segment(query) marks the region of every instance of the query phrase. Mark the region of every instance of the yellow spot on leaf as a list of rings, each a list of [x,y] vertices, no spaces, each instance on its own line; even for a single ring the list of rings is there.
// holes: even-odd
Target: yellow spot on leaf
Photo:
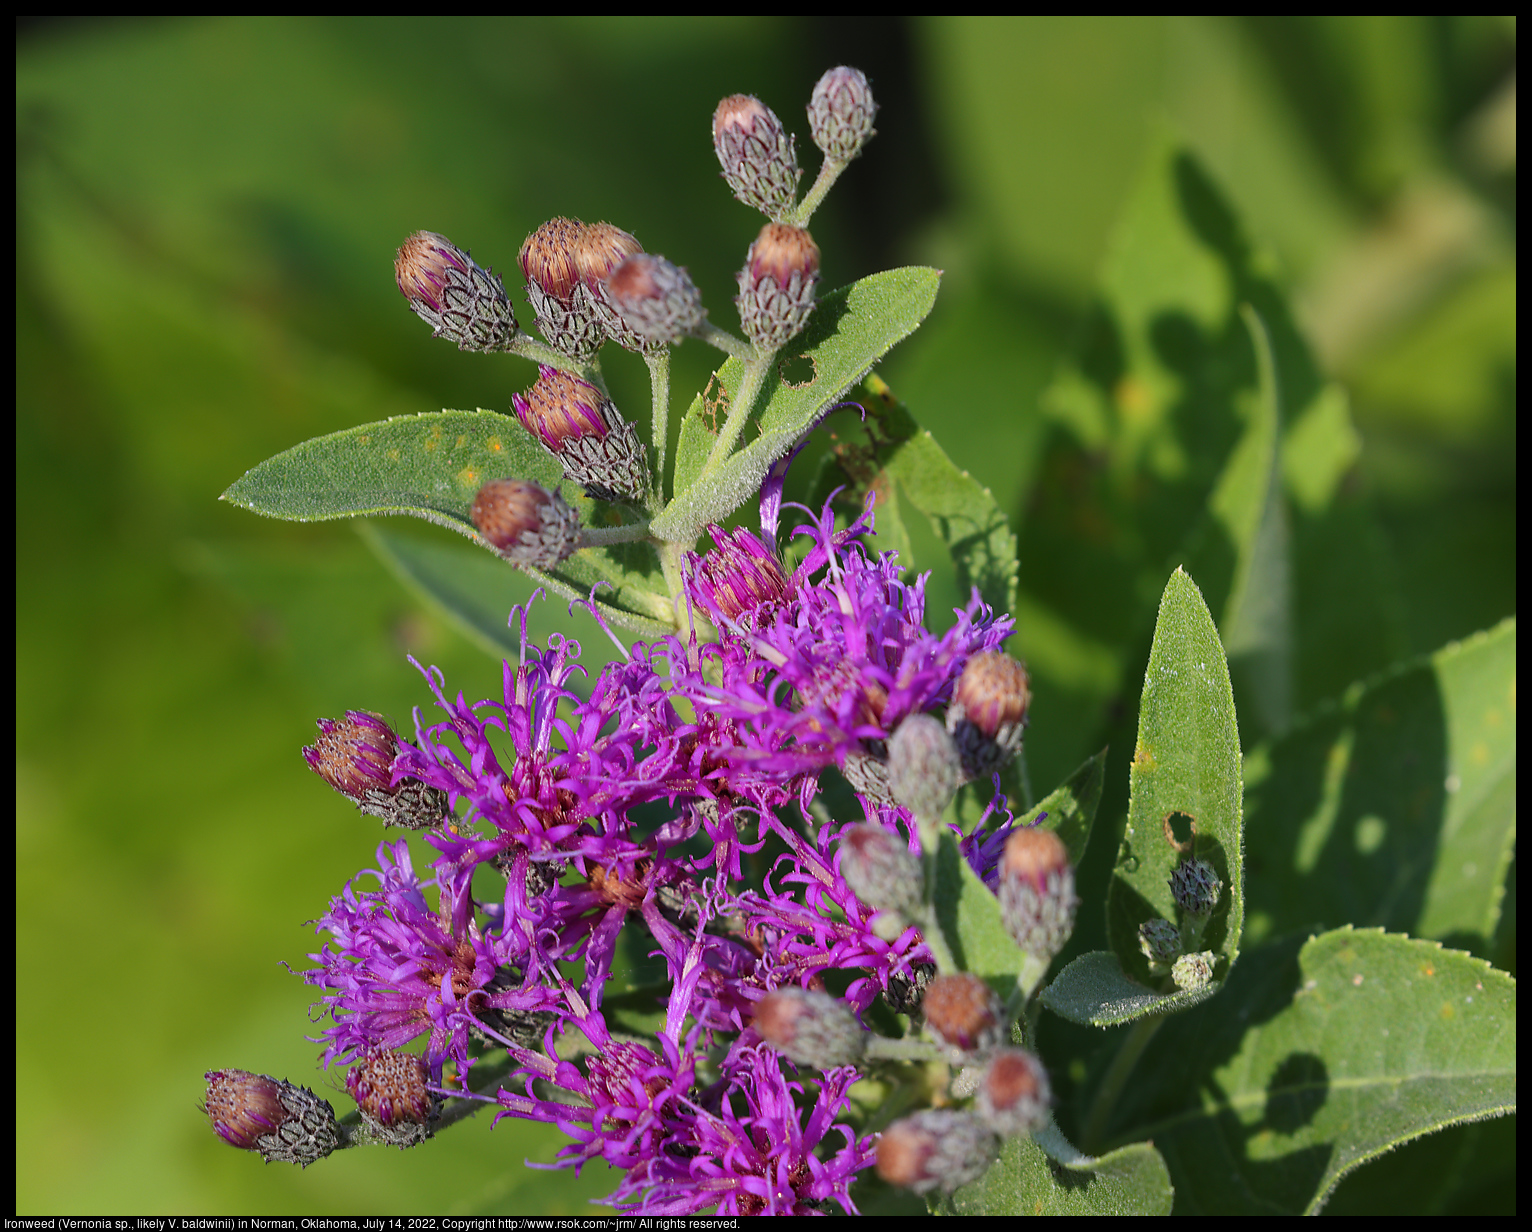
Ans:
[[[1135,750],[1133,761],[1133,768],[1141,773],[1149,773],[1157,768],[1157,761],[1152,752],[1147,746],[1139,745]]]

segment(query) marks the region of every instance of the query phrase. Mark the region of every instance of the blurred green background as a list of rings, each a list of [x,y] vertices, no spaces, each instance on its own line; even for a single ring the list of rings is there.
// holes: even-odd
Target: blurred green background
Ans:
[[[707,138],[712,108],[725,93],[757,93],[797,132],[809,175],[818,167],[801,110],[819,73],[840,62],[866,70],[882,107],[878,136],[813,221],[828,287],[901,263],[946,270],[935,312],[881,369],[897,394],[1024,527],[1044,436],[1037,401],[1080,328],[1114,219],[1151,146],[1169,131],[1187,142],[1279,265],[1321,364],[1348,388],[1362,447],[1350,485],[1374,513],[1397,593],[1398,624],[1379,645],[1419,654],[1515,613],[1515,23],[1507,19],[1400,18],[936,21],[507,19],[494,21],[106,20],[24,24],[17,51],[17,721],[17,1205],[21,1213],[579,1213],[613,1178],[524,1170],[522,1159],[550,1160],[559,1138],[485,1116],[420,1151],[351,1151],[305,1172],[261,1164],[218,1143],[197,1111],[203,1069],[239,1065],[324,1089],[300,970],[327,898],[371,858],[379,832],[325,790],[297,757],[318,716],[361,705],[404,720],[428,696],[404,654],[437,664],[471,697],[497,689],[499,666],[400,588],[349,526],[264,522],[216,500],[251,465],[305,438],[383,417],[450,407],[504,409],[535,375],[523,360],[467,355],[430,338],[391,285],[393,250],[411,230],[432,228],[507,273],[525,234],[556,213],[613,221],[692,271],[717,322],[732,325],[733,273],[761,220],[727,195]],[[1084,738],[1138,689],[1126,649],[1049,631],[1050,579],[1030,572],[1023,548],[1018,650],[1032,662],[1038,699],[1029,750],[1033,782],[1045,791],[1096,748]],[[620,353],[606,360],[617,401],[635,416],[648,395],[643,367]],[[688,343],[674,365],[677,410],[706,379],[713,353]],[[31,992],[60,988],[67,974],[88,1010],[60,1018]],[[105,1067],[84,1072],[113,1097],[82,1100],[58,1084],[92,1055]],[[1115,749],[1109,778],[1120,794],[1126,765]]]

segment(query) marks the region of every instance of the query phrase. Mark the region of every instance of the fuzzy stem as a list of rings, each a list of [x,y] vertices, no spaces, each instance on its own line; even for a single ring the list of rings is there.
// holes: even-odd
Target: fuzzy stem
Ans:
[[[1099,1154],[1107,1124],[1121,1094],[1141,1055],[1165,1019],[1165,1015],[1151,1015],[1136,1022],[1107,1069],[1094,1097],[1083,1133],[1083,1149],[1092,1154]]]
[[[760,393],[776,351],[755,351],[745,362],[740,386],[733,399],[723,428],[698,478],[698,482],[705,480],[730,457],[756,400]]]
[[[806,228],[809,220],[839,176],[849,164],[832,160],[827,155],[814,183],[802,201],[780,220],[788,225]]]
[[[579,541],[579,548],[586,548],[645,539],[648,535],[649,520],[645,519],[638,522],[630,523],[614,527],[586,527],[581,530]]]
[[[670,349],[666,347],[652,353],[644,352],[644,358],[650,372],[652,400],[652,437],[654,452],[653,475],[653,495],[649,504],[651,516],[657,515],[665,505],[665,468],[667,452],[670,391]]]
[[[748,361],[754,351],[751,344],[733,334],[718,327],[705,319],[700,325],[692,331],[692,336],[710,345],[743,362]]]

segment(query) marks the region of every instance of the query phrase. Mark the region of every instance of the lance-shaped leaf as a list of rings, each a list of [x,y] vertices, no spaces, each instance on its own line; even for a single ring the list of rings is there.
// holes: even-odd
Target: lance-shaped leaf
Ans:
[[[1511,621],[1452,645],[1352,689],[1273,745],[1258,748],[1245,760],[1246,806],[1252,824],[1246,854],[1249,880],[1247,935],[1253,940],[1346,921],[1412,933],[1486,954],[1500,920],[1507,870],[1514,853],[1516,826],[1516,625]]]
[[[1142,695],[1137,742],[1130,772],[1131,808],[1108,893],[1108,933],[1113,952],[1083,955],[1064,970],[1043,994],[1044,1003],[1064,1017],[1103,1026],[1187,1007],[1209,997],[1224,980],[1237,954],[1243,916],[1241,765],[1236,717],[1226,662],[1212,619],[1194,582],[1179,568],[1172,576],[1162,598]],[[1212,865],[1221,883],[1220,898],[1197,948],[1214,954],[1213,980],[1199,988],[1168,992],[1156,990],[1138,944],[1138,927],[1156,917],[1183,926],[1169,886],[1170,875],[1187,850]]]
[[[1088,1216],[1169,1215],[1174,1194],[1169,1170],[1153,1144],[1141,1141],[1096,1158],[1075,1151],[1052,1126],[1040,1136],[1050,1149],[1029,1138],[1007,1139],[999,1158],[983,1178],[954,1192],[951,1207],[958,1215],[1070,1215]]]
[[[879,273],[820,297],[803,331],[776,358],[762,390],[763,408],[754,418],[756,436],[745,447],[707,471],[705,465],[732,398],[738,393],[745,366],[731,358],[716,372],[714,382],[693,403],[682,423],[676,456],[673,500],[650,527],[654,534],[669,541],[691,544],[710,521],[721,521],[753,496],[772,464],[788,452],[892,346],[915,330],[933,306],[940,276],[935,269],[912,267]]]
[[[1345,1174],[1404,1142],[1444,1127],[1512,1112],[1516,1103],[1516,1000],[1514,980],[1480,960],[1425,940],[1347,927],[1307,939],[1293,938],[1247,951],[1217,1000],[1165,1021],[1140,1057],[1108,1123],[1107,1137],[1151,1138],[1171,1170],[1177,1214],[1315,1213]]]
[[[487,480],[510,477],[533,480],[552,490],[561,484],[561,466],[511,417],[484,410],[473,412],[446,410],[439,413],[397,417],[309,440],[254,467],[227,489],[222,498],[263,515],[297,521],[314,521],[383,514],[417,516],[453,530],[486,547],[468,515],[475,495]],[[552,570],[526,570],[557,594],[584,600],[599,583],[598,606],[612,621],[650,637],[674,629],[674,617],[657,558],[648,544],[636,543],[581,550]],[[571,489],[563,494],[587,523],[621,523],[615,509]]]

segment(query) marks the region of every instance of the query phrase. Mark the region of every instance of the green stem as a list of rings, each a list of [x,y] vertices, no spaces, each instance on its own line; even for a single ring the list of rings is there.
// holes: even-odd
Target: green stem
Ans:
[[[507,353],[531,360],[541,365],[546,365],[572,373],[601,388],[603,394],[607,392],[598,359],[593,359],[590,364],[581,364],[526,333],[517,333],[506,348]]]
[[[1165,1015],[1151,1015],[1136,1022],[1107,1069],[1097,1090],[1084,1128],[1082,1148],[1089,1154],[1100,1154],[1107,1125],[1124,1087],[1131,1076],[1141,1055],[1165,1019]]]
[[[865,1054],[868,1059],[885,1060],[909,1060],[928,1061],[941,1059],[941,1054],[933,1043],[920,1039],[894,1039],[874,1034],[868,1040]]]
[[[832,160],[826,156],[815,182],[803,200],[780,221],[792,226],[806,227],[810,218],[840,175],[849,164]]]
[[[716,326],[712,322],[705,320],[693,331],[691,335],[710,345],[743,362],[748,360],[754,351],[751,344],[735,335]]]
[[[638,541],[648,537],[649,521],[645,519],[638,522],[625,524],[620,526],[599,528],[595,527],[582,527],[579,543],[580,548],[595,547],[618,543]]]
[[[699,483],[708,477],[730,457],[756,400],[760,394],[776,351],[755,351],[744,363],[739,389],[734,396],[723,428],[698,478]]]
[[[654,452],[653,475],[653,496],[650,502],[650,516],[656,515],[664,508],[665,468],[667,454],[670,386],[670,349],[666,347],[652,353],[646,352],[644,358],[650,372],[652,400],[652,437]]]

